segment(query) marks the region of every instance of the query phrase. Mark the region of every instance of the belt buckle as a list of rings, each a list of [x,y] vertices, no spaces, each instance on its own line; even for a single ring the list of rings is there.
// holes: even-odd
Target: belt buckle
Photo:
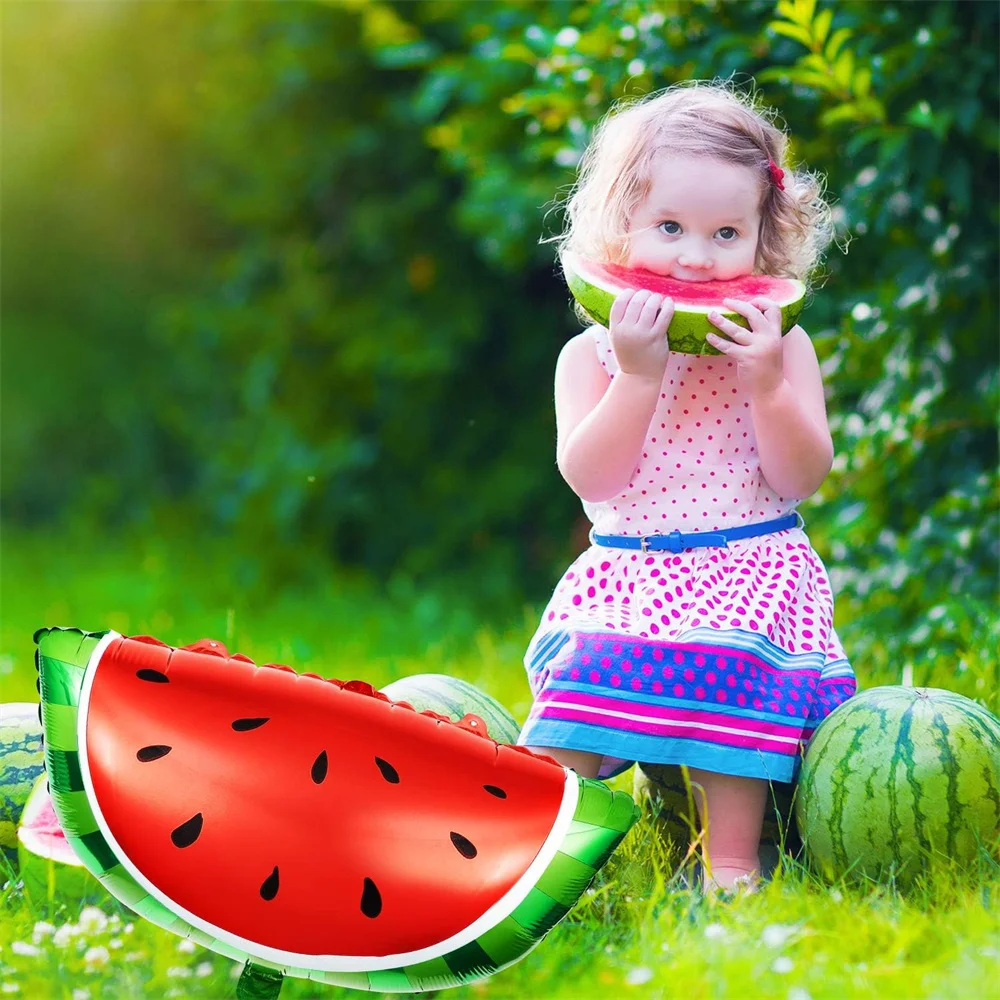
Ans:
[[[665,535],[660,535],[652,536],[653,539],[657,538],[662,539],[665,544],[661,547],[657,548],[651,548],[651,536],[642,536],[640,539],[640,549],[644,553],[667,550],[674,553],[678,553],[684,550],[685,546],[683,540],[683,534],[676,529]]]

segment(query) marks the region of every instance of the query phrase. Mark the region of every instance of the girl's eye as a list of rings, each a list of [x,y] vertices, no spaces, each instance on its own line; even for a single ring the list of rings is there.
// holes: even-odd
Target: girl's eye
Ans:
[[[676,235],[680,233],[681,229],[680,225],[674,221],[665,221],[660,224],[661,231],[668,235]]]
[[[730,241],[736,238],[738,235],[737,231],[732,227],[722,227],[718,232],[722,239],[726,241]]]

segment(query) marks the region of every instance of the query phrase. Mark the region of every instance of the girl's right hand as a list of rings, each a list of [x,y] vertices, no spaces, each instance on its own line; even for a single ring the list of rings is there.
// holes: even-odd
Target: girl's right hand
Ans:
[[[663,377],[669,353],[666,332],[674,313],[673,299],[644,290],[628,289],[616,297],[611,309],[609,321],[610,341],[620,369],[624,373],[639,376],[659,383]]]

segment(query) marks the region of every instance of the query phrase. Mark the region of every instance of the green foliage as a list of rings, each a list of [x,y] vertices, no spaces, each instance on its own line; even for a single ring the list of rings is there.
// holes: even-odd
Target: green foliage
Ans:
[[[795,159],[827,175],[839,233],[804,319],[822,361],[838,457],[833,474],[804,511],[812,538],[832,569],[846,646],[865,671],[892,671],[950,660],[958,672],[994,663],[997,548],[997,139],[999,9],[993,4],[668,0],[343,2],[314,4],[130,5],[116,23],[149,29],[149,7],[162,9],[153,51],[169,52],[183,41],[191,85],[142,90],[170,150],[193,260],[181,295],[166,285],[129,301],[144,308],[142,364],[101,390],[118,427],[49,473],[27,458],[71,429],[71,415],[93,397],[56,366],[22,363],[16,371],[44,381],[49,407],[16,396],[29,415],[3,492],[9,511],[57,513],[90,494],[94,512],[119,513],[121,488],[133,512],[156,512],[164,494],[181,493],[203,522],[239,537],[265,560],[305,546],[384,574],[471,573],[484,596],[513,580],[539,599],[570,550],[568,527],[579,507],[554,470],[551,378],[555,355],[576,327],[544,237],[561,225],[556,197],[566,191],[592,126],[614,100],[691,78],[731,78],[777,109],[790,128]],[[132,442],[100,475],[107,442]],[[127,341],[117,333],[99,341],[105,357]],[[104,313],[85,316],[91,336]],[[68,306],[51,321],[68,326]]]

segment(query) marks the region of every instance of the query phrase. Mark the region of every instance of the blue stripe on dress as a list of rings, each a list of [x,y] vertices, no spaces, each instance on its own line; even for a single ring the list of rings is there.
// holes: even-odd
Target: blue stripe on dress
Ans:
[[[672,639],[644,638],[609,632],[595,625],[592,629],[586,626],[575,629],[578,634],[600,636],[603,641],[620,644],[624,647],[639,645],[670,647],[682,647],[686,645],[700,645],[748,653],[757,657],[776,670],[813,670],[820,676],[853,675],[848,662],[841,659],[827,665],[823,651],[803,651],[799,653],[790,653],[763,636],[741,630],[725,630],[710,628],[699,628],[687,631]],[[530,651],[529,670],[538,671],[571,638],[568,632],[560,630],[544,634]]]
[[[542,668],[544,664],[554,657],[570,638],[569,632],[562,630],[558,630],[545,634],[533,649],[529,651],[530,660],[528,664],[529,670],[536,671]]]

